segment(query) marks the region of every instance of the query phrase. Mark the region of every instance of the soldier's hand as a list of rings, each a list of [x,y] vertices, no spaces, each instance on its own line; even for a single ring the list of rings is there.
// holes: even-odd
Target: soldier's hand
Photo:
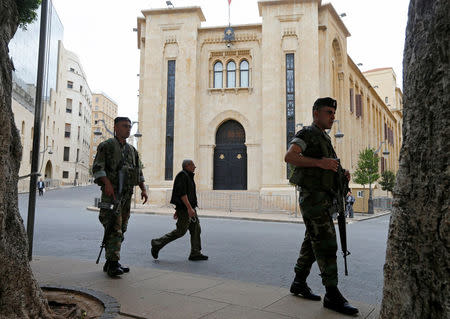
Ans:
[[[105,193],[106,195],[114,198],[115,201],[116,199],[113,186],[109,179],[105,177],[104,181],[105,189]]]
[[[141,191],[141,199],[144,199],[143,204],[145,204],[147,202],[148,198],[148,196],[146,190],[142,190],[144,191]]]
[[[323,158],[318,161],[318,166],[323,169],[326,170],[331,170],[335,172],[337,172],[338,166],[339,166],[339,162],[337,160],[330,158]]]
[[[344,173],[350,183],[351,178],[350,173],[348,170],[345,170],[345,173]]]
[[[195,213],[196,214],[194,209],[190,208],[188,208],[188,214],[190,218],[195,217]]]

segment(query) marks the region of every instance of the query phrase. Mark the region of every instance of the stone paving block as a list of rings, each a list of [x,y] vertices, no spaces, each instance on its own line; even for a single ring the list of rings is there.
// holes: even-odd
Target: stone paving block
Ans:
[[[171,274],[166,274],[153,278],[141,281],[137,283],[133,284],[133,287],[146,287],[149,289],[155,289],[170,292],[174,292],[179,294],[190,295],[215,286],[219,284],[223,283],[223,280],[217,279],[212,279],[208,278],[189,274],[177,273],[169,273]]]
[[[323,307],[323,301],[310,301],[298,296],[288,295],[269,306],[264,308],[264,310],[294,317],[312,319],[331,319],[348,318],[348,316],[338,313]],[[374,306],[364,304],[352,301],[350,301],[351,304],[359,309],[359,316],[356,318],[365,318],[374,310]]]
[[[257,308],[263,308],[277,301],[289,293],[287,289],[275,287],[260,285],[249,283],[244,283],[236,281],[227,281],[222,284],[216,286],[192,295],[195,296],[208,299],[232,304],[252,307]]]
[[[245,307],[241,306],[231,305],[226,307],[204,317],[201,319],[228,319],[232,318],[241,319],[290,319],[295,317],[287,316],[280,314],[264,311],[252,308]]]
[[[122,304],[121,312],[126,315],[127,314],[154,319],[197,319],[221,309],[227,306],[229,304],[194,297],[165,292],[156,293],[144,295],[139,295],[142,293],[141,288],[135,288],[136,290],[124,299],[117,298]],[[128,291],[121,293],[123,296],[128,293]]]

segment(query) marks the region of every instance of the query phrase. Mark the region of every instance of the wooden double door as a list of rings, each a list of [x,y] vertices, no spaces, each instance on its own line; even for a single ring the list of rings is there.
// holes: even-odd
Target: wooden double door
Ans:
[[[245,142],[245,131],[241,124],[233,120],[229,120],[221,125],[218,129],[216,135],[216,146],[214,152],[214,167],[213,190],[247,190],[247,152]]]

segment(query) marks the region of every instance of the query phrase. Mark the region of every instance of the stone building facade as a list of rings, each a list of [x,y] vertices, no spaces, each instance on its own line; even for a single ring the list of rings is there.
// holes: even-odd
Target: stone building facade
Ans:
[[[106,139],[113,136],[110,132],[114,132],[114,118],[117,117],[118,109],[118,104],[111,98],[102,92],[103,93],[93,93],[92,97],[93,101],[93,106],[91,120],[91,137],[90,150],[89,163],[90,167],[91,167],[99,144]],[[101,132],[101,135],[95,135],[94,132]]]
[[[330,133],[338,155],[344,167],[355,171],[359,151],[369,146],[377,149],[380,144],[390,152],[387,168],[397,171],[401,137],[397,118],[347,54],[347,38],[351,35],[331,4],[324,4],[318,0],[281,0],[277,1],[259,1],[258,5],[262,23],[257,24],[210,27],[202,27],[201,22],[206,20],[200,7],[142,10],[144,17],[138,19],[138,46],[140,54],[139,120],[142,137],[138,143],[152,203],[162,204],[183,159],[192,158],[197,166],[196,182],[199,191],[220,190],[236,190],[254,192],[261,194],[294,194],[287,178],[288,172],[284,159],[288,142],[301,127],[312,123],[312,105],[318,97],[330,96],[338,100],[337,121]],[[339,130],[345,135],[342,139],[334,137]],[[389,136],[383,132],[385,123],[389,129]]]
[[[62,101],[64,116],[64,123],[62,153],[61,164],[62,170],[60,178],[63,184],[85,185],[89,183],[90,179],[89,165],[91,134],[92,94],[88,84],[86,76],[79,59],[76,54],[65,49],[61,45],[61,50],[63,58],[62,71],[63,78],[61,88]]]

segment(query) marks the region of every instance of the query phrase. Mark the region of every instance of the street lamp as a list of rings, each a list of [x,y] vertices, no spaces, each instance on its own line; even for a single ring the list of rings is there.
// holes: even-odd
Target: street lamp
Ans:
[[[374,214],[373,201],[372,195],[371,182],[369,184],[369,191],[368,210],[368,214]],[[374,153],[376,156],[380,150],[383,144],[385,144],[385,141],[381,141],[379,146],[375,152]],[[390,153],[386,147],[385,150],[381,153],[385,156],[388,156]]]

